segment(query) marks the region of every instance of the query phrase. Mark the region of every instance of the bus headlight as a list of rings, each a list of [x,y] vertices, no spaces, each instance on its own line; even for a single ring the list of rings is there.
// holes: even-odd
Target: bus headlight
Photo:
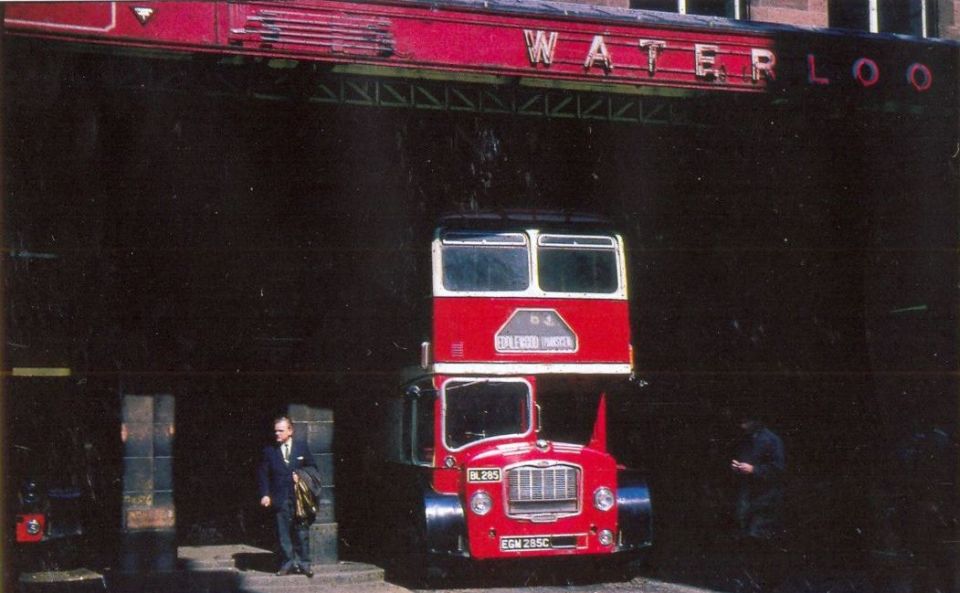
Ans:
[[[36,519],[30,519],[25,523],[25,527],[26,533],[32,536],[38,535],[41,531],[42,528],[40,522]]]
[[[482,516],[488,514],[492,508],[492,499],[489,494],[482,490],[479,490],[473,494],[470,500],[470,509],[477,515]]]
[[[607,511],[614,507],[615,502],[615,498],[611,490],[606,487],[598,487],[594,493],[594,504],[597,509],[601,511]]]
[[[604,529],[599,532],[598,536],[598,540],[601,545],[606,546],[611,546],[614,541],[614,536],[611,530]]]

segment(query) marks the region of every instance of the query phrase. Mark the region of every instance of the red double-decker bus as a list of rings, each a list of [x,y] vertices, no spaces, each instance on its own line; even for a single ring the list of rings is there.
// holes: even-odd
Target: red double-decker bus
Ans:
[[[643,549],[652,542],[650,495],[642,476],[621,466],[606,448],[606,387],[627,381],[632,370],[625,258],[622,238],[596,216],[521,214],[445,218],[436,232],[432,243],[433,313],[432,341],[423,345],[421,366],[408,372],[401,395],[388,403],[387,457],[392,463],[391,492],[406,510],[411,545],[431,554],[487,559],[539,556],[610,555]]]

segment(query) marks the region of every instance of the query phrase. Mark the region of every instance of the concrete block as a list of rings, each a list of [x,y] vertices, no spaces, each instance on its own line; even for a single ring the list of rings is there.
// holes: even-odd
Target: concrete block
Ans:
[[[293,421],[294,437],[297,441],[306,441],[306,435],[308,431],[308,424],[304,422]]]
[[[333,451],[334,429],[334,422],[314,422],[307,425],[307,440],[311,453],[318,454],[329,453]]]
[[[335,488],[332,484],[331,486],[323,485],[319,503],[334,505],[335,503]]]
[[[122,425],[121,432],[121,436],[123,440],[123,449],[124,457],[149,457],[153,456],[154,438],[153,424],[142,422],[127,422]]]
[[[308,422],[314,420],[314,408],[304,404],[289,404],[287,415],[296,423]]]
[[[153,422],[171,424],[175,423],[175,399],[173,395],[168,394],[154,395],[154,403]]]
[[[123,493],[146,492],[154,490],[153,471],[153,458],[124,458],[123,485]]]
[[[338,531],[336,523],[314,523],[310,528],[310,550],[311,562],[314,564],[329,564],[337,562],[338,547]]]
[[[174,424],[170,423],[153,424],[153,455],[160,457],[168,457],[173,455],[174,429]]]
[[[30,573],[25,572],[20,574],[18,592],[25,593],[105,593],[107,589],[104,575],[85,568],[77,569],[34,572]]]
[[[176,550],[175,529],[159,529],[157,530],[127,530],[121,533],[120,556],[118,560],[118,571],[125,574],[150,574],[173,571],[176,566]]]
[[[328,523],[336,520],[335,510],[332,504],[319,503],[317,506],[317,513],[315,518],[315,522],[320,523]]]
[[[324,454],[314,454],[313,456],[314,460],[318,467],[321,476],[322,486],[334,486],[335,482],[335,475],[334,456],[331,452]]]
[[[171,490],[156,490],[152,492],[153,505],[158,507],[173,506],[174,504],[174,496],[172,488]]]
[[[333,422],[333,411],[330,409],[302,404],[291,404],[288,408],[288,413],[291,419],[295,422],[313,422],[324,421]]]
[[[174,486],[173,481],[173,457],[154,457],[153,489],[158,490],[172,490]]]
[[[149,507],[153,507],[155,500],[155,493],[152,491],[148,491],[144,492],[131,492],[123,494],[122,500],[123,508],[126,509],[131,509]]]
[[[121,420],[126,423],[134,423],[139,422],[152,423],[154,415],[154,400],[152,396],[140,395],[123,395]]]
[[[167,507],[158,507],[152,508],[130,509],[125,510],[124,515],[124,528],[128,530],[141,530],[170,529],[175,527],[175,512],[173,506]]]

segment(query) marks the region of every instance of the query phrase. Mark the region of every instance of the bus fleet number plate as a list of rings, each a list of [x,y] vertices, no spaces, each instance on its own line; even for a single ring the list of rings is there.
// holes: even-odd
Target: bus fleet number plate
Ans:
[[[523,551],[528,550],[551,549],[551,537],[502,537],[500,540],[500,547],[501,551]]]
[[[472,469],[468,469],[468,482],[472,483],[501,482],[501,470],[498,468],[476,468]]]

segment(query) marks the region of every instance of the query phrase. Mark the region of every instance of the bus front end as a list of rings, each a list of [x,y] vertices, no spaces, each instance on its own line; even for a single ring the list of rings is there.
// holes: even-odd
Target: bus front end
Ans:
[[[434,400],[422,402],[436,412],[432,442],[420,448],[432,452],[433,479],[424,499],[428,550],[437,553],[467,556],[477,559],[581,555],[607,555],[645,548],[652,542],[650,498],[645,481],[620,467],[606,449],[606,398],[600,394],[592,430],[581,444],[541,438],[542,408],[537,404],[536,377],[435,377]]]

